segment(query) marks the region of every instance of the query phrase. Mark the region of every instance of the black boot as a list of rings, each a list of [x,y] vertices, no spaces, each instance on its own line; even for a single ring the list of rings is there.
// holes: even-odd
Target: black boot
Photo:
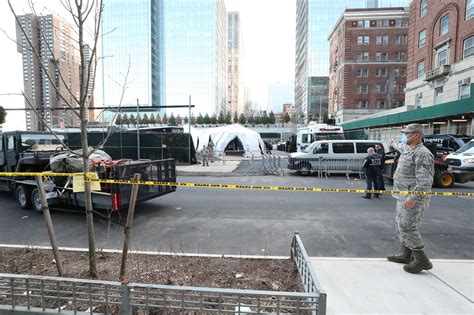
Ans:
[[[413,250],[412,253],[414,257],[414,260],[408,264],[404,266],[404,270],[410,273],[419,273],[423,270],[428,270],[432,269],[433,265],[432,264],[429,260],[424,251],[424,250],[420,249],[422,250]]]
[[[367,194],[364,196],[362,196],[362,198],[369,199],[371,199],[371,194]]]
[[[409,264],[411,261],[412,251],[407,247],[403,245],[401,247],[401,252],[400,254],[392,255],[386,257],[388,261],[399,263]]]

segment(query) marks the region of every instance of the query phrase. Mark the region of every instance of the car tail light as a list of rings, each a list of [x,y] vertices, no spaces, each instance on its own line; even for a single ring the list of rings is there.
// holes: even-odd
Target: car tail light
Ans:
[[[119,192],[115,192],[114,194],[113,192],[112,205],[112,209],[113,211],[117,211],[120,210],[121,206],[121,196]]]

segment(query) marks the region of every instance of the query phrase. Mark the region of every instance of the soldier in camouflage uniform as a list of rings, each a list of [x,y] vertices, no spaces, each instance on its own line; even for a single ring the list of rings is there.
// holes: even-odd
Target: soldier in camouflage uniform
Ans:
[[[398,236],[402,247],[401,253],[397,255],[388,256],[387,259],[392,262],[405,263],[404,270],[411,273],[418,273],[422,271],[431,269],[432,265],[424,251],[424,245],[418,229],[418,224],[422,216],[423,211],[429,206],[430,196],[420,195],[415,194],[411,195],[394,194],[393,197],[397,199],[396,210],[396,224]],[[419,124],[409,124],[406,128],[402,130],[401,144],[394,144],[401,153],[394,178],[394,184],[393,189],[399,191],[427,192],[431,191],[434,174],[434,158],[431,152],[424,146],[422,141],[423,133],[423,127]]]

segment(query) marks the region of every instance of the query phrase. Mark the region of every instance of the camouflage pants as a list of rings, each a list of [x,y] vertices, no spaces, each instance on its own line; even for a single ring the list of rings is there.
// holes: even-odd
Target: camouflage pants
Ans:
[[[423,202],[417,202],[413,208],[409,209],[404,207],[404,200],[397,200],[396,207],[396,219],[395,217],[397,232],[398,236],[401,244],[411,249],[422,249],[425,247],[418,229],[418,224],[422,216],[424,209],[427,208],[428,204]]]

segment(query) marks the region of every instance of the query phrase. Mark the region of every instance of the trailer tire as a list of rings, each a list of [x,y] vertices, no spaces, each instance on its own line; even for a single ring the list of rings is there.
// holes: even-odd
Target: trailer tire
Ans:
[[[15,193],[15,197],[17,204],[18,207],[22,209],[28,209],[32,206],[30,198],[31,188],[28,187],[24,185],[20,185],[16,187]]]
[[[39,192],[37,188],[36,189],[35,187],[31,193],[31,205],[34,211],[35,210],[37,212],[43,212],[41,201],[41,198]]]

